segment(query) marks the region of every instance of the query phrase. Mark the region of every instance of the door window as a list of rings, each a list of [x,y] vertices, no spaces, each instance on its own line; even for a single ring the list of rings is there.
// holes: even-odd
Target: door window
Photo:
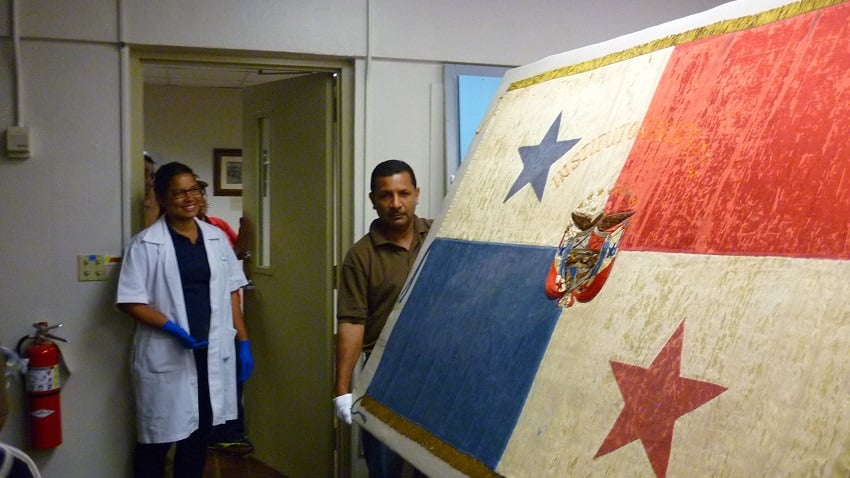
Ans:
[[[258,191],[260,191],[259,212],[260,221],[258,228],[259,237],[257,266],[268,268],[271,262],[271,215],[270,168],[271,158],[270,151],[269,118],[258,118],[258,142],[259,158]]]

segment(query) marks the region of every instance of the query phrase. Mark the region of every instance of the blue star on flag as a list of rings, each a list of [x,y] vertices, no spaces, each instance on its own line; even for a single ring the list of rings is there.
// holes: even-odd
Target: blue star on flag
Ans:
[[[531,185],[539,201],[541,202],[549,170],[552,164],[559,159],[577,143],[581,138],[564,141],[557,140],[560,125],[561,113],[556,118],[539,144],[535,146],[522,146],[518,148],[523,164],[523,169],[508,193],[504,201],[504,203],[527,184]]]

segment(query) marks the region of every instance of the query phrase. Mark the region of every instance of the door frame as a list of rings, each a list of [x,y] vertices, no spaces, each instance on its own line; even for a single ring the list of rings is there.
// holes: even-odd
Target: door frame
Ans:
[[[239,51],[127,44],[122,47],[122,73],[126,87],[122,93],[122,104],[125,110],[122,114],[123,143],[122,170],[124,174],[122,191],[123,213],[122,226],[124,247],[128,244],[131,236],[142,229],[141,208],[132,206],[142,203],[144,196],[144,174],[142,157],[144,152],[144,65],[149,64],[191,64],[225,68],[233,67],[267,69],[302,69],[306,71],[329,71],[337,74],[336,101],[337,132],[335,141],[333,214],[334,264],[338,265],[351,245],[354,227],[354,185],[356,148],[355,143],[356,61],[352,59]],[[347,427],[341,425],[336,432],[335,476],[346,477],[351,473],[351,442]],[[334,390],[328,389],[328,401],[332,399]],[[334,326],[334,341],[336,336],[336,327]]]
[[[335,170],[336,196],[334,200],[337,213],[334,229],[337,240],[337,264],[341,260],[339,256],[349,248],[353,231],[354,204],[355,126],[355,61],[351,59],[330,58],[302,55],[259,54],[251,52],[174,47],[159,47],[140,45],[127,45],[126,66],[128,88],[125,103],[129,110],[124,117],[129,132],[122,167],[128,177],[124,183],[127,187],[123,199],[125,204],[140,204],[144,194],[144,174],[142,162],[134,159],[141,158],[144,152],[144,64],[191,64],[215,67],[248,67],[272,70],[276,68],[301,69],[308,71],[329,71],[338,73],[338,152]],[[124,228],[128,236],[123,238],[125,246],[129,241],[129,236],[141,230],[141,217],[131,211],[124,219]]]

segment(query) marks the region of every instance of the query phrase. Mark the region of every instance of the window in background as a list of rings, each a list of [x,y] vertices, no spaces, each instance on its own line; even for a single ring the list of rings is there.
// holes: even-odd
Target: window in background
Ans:
[[[461,162],[468,152],[470,144],[500,85],[502,77],[459,75],[458,80],[458,104],[460,156]]]
[[[507,67],[464,65],[445,65],[444,70],[446,172],[447,185],[452,184],[461,162],[466,155],[478,129],[496,95]]]

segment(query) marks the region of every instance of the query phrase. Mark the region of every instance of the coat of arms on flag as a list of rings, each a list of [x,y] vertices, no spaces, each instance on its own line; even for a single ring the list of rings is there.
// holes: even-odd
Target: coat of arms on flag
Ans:
[[[599,214],[592,219],[578,212],[573,213],[572,222],[565,231],[546,280],[546,295],[552,299],[559,299],[559,304],[567,307],[572,306],[575,300],[587,302],[597,295],[610,273],[621,240],[625,232],[628,218],[633,214],[632,210],[610,214]]]
[[[362,425],[431,476],[848,476],[850,469],[850,226],[850,134],[850,1],[733,2],[688,19],[551,58],[509,72],[452,190],[445,213],[436,221],[414,271],[355,390]]]

